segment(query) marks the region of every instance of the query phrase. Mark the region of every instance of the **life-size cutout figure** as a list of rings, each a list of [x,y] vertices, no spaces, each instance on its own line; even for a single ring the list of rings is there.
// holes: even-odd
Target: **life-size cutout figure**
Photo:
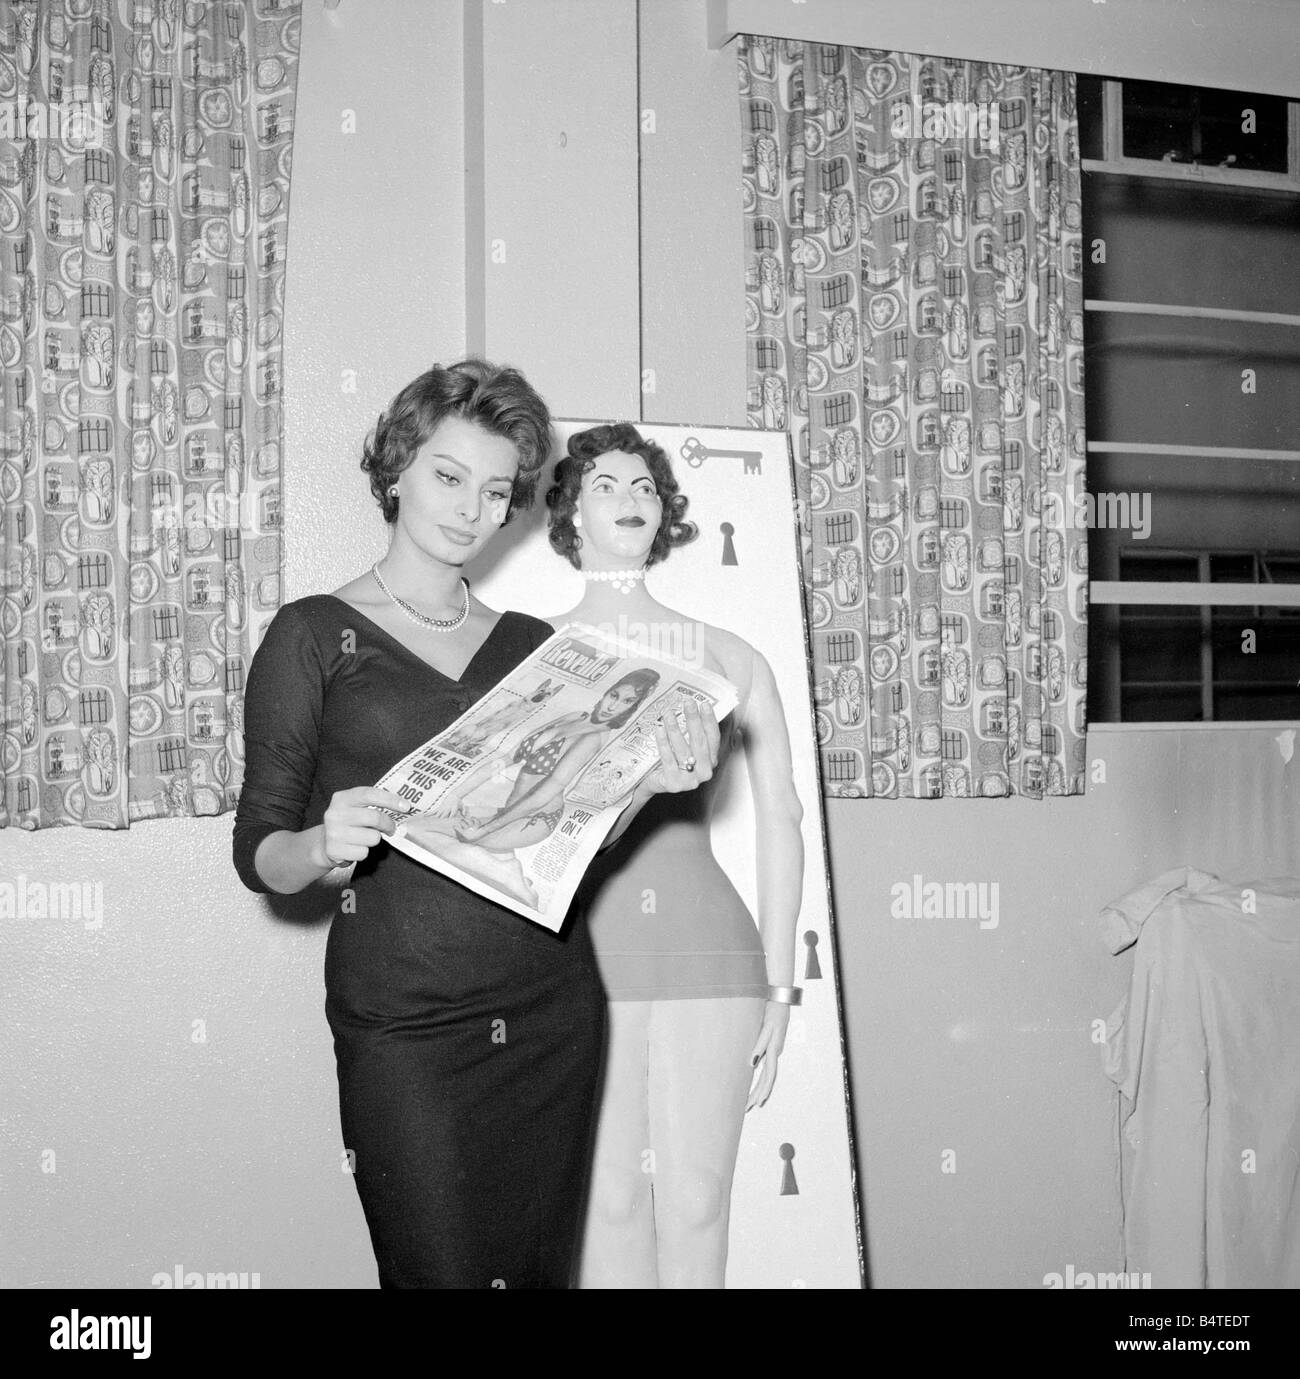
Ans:
[[[516,612],[496,613],[471,596],[463,571],[516,509],[529,506],[551,439],[545,403],[517,371],[469,360],[429,370],[401,391],[381,417],[361,463],[391,534],[386,556],[335,592],[296,599],[279,609],[254,657],[245,692],[246,771],[234,829],[234,862],[245,884],[258,891],[297,892],[341,866],[354,866],[345,903],[331,923],[325,962],[326,1008],[336,1051],[343,1136],[384,1287],[563,1288],[572,1283],[605,1021],[605,1003],[581,913],[557,936],[383,844],[406,805],[396,794],[372,786],[392,765],[448,726],[552,634],[549,624]],[[694,790],[710,778],[717,754],[717,722],[700,711],[655,730],[660,761],[610,836],[626,829],[633,807],[661,791]]]
[[[742,740],[755,801],[758,925],[715,858],[709,839],[714,784],[671,800],[652,800],[635,817],[618,848],[596,858],[574,905],[584,909],[609,999],[609,1037],[580,1270],[582,1287],[723,1287],[732,1180],[744,1114],[770,1096],[796,990],[792,985],[795,938],[803,875],[802,812],[793,784],[789,737],[777,687],[766,659],[741,637],[660,604],[647,589],[645,571],[695,534],[664,451],[624,423],[575,433],[548,495],[551,542],[588,580],[584,599],[562,616],[659,643],[657,648],[723,675],[738,688],[739,706],[722,725],[715,781]]]

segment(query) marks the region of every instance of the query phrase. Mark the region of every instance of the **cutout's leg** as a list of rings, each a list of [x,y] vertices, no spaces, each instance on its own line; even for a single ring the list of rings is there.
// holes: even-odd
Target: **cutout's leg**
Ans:
[[[724,1288],[731,1186],[748,1093],[754,1071],[748,1060],[761,1023],[764,1001],[756,997],[656,1001],[650,1023],[650,1127],[655,1156],[654,1204],[660,1286],[667,1288]]]
[[[604,1080],[599,1108],[581,1260],[580,1281],[581,1288],[658,1288],[655,1251],[647,1087],[647,1036],[651,1003],[635,1001],[611,1001],[608,1007],[609,1017]]]

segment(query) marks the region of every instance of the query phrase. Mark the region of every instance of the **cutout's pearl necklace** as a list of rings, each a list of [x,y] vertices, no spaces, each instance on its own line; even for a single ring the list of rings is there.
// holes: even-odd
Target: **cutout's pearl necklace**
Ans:
[[[638,581],[643,581],[645,577],[645,568],[602,571],[581,571],[583,578],[588,581],[609,582],[621,593],[629,593]]]

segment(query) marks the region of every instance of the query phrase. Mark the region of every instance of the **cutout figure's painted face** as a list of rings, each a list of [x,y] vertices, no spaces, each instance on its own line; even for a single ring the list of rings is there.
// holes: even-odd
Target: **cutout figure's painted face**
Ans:
[[[596,458],[594,467],[583,476],[577,511],[581,518],[582,546],[579,553],[584,571],[641,568],[660,530],[663,506],[654,480],[643,458],[613,450]]]

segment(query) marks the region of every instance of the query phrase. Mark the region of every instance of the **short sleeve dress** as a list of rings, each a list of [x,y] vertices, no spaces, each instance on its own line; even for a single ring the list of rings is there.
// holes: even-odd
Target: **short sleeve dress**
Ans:
[[[348,884],[353,898],[334,916],[325,953],[326,1013],[334,1036],[344,1146],[354,1154],[355,1176],[384,1287],[569,1287],[579,1228],[605,1023],[604,997],[583,915],[576,910],[558,937],[380,843],[357,866]],[[314,827],[337,790],[373,783],[394,763],[448,725],[551,634],[550,625],[520,613],[504,612],[458,681],[444,676],[377,624],[334,595],[314,595],[284,605],[272,620],[251,665],[244,696],[246,769],[235,822],[233,859],[250,889],[268,891],[252,864],[259,844],[273,831]]]

